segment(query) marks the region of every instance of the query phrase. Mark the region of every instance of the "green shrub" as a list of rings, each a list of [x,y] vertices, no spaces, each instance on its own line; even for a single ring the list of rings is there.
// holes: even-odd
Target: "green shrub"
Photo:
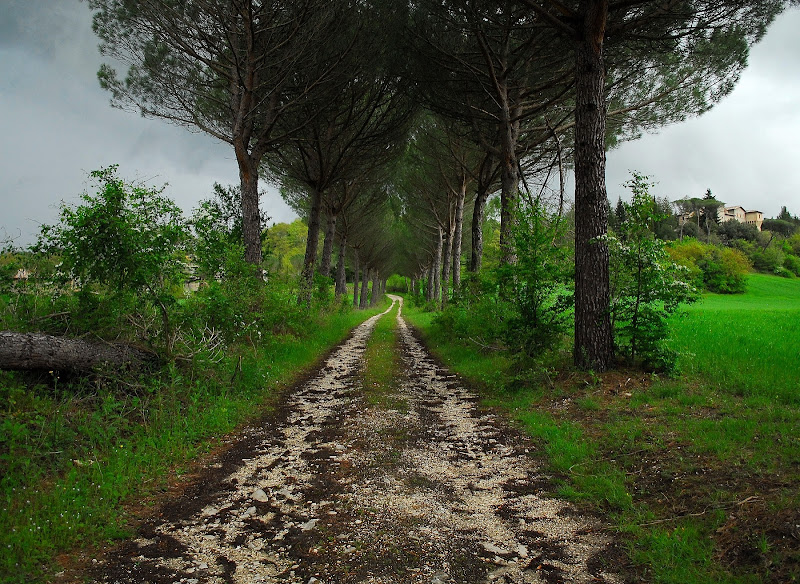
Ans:
[[[625,209],[625,220],[619,224],[617,236],[610,232],[606,238],[610,254],[611,318],[618,350],[633,364],[641,361],[646,367],[667,370],[672,369],[676,356],[665,344],[669,332],[667,320],[680,304],[695,301],[697,291],[691,284],[689,270],[671,259],[662,240],[655,238],[654,226],[663,218],[656,202],[650,195],[648,177],[634,172],[633,179],[626,184],[633,192],[631,203],[621,203]]]
[[[224,187],[216,182],[213,187],[214,194],[211,199],[201,201],[198,208],[194,210],[190,222],[194,236],[192,243],[193,258],[200,275],[208,280],[215,279],[223,269],[231,247],[242,247],[241,187],[237,186]],[[265,213],[260,212],[260,224],[265,227],[270,219]],[[262,247],[268,237],[265,229],[261,235]]]
[[[507,342],[515,351],[531,357],[536,357],[558,345],[571,325],[571,309],[574,303],[572,274],[574,270],[571,249],[562,245],[554,246],[553,242],[561,238],[565,230],[564,222],[557,216],[547,210],[537,198],[532,205],[525,205],[520,209],[514,231],[514,235],[517,263],[511,267],[508,274],[500,273],[500,277],[512,283],[514,311],[509,319],[505,336]]]
[[[784,263],[783,267],[790,271],[796,276],[800,276],[800,257],[793,255],[787,254],[784,259]]]
[[[748,258],[738,250],[730,248],[712,248],[709,254],[698,264],[702,271],[705,288],[709,291],[719,293],[743,293],[746,289],[747,277],[751,268]]]
[[[162,195],[163,190],[127,183],[117,176],[117,165],[89,173],[98,190],[95,195],[84,193],[81,197],[83,203],[73,208],[62,203],[59,221],[56,225],[43,227],[38,248],[60,256],[62,283],[76,283],[82,288],[104,287],[112,294],[124,295],[132,293],[159,310],[162,321],[160,329],[153,328],[152,340],[160,337],[164,348],[170,351],[173,340],[169,317],[171,306],[174,302],[173,287],[182,283],[186,258],[183,250],[188,237],[188,231],[180,209],[169,199]]]
[[[688,269],[692,281],[697,287],[707,291],[719,293],[740,293],[745,291],[748,275],[752,267],[746,255],[738,249],[716,246],[704,243],[694,239],[686,239],[681,242],[673,242],[667,249],[671,258]],[[742,240],[737,240],[737,245],[748,244]]]
[[[388,292],[408,292],[409,281],[405,277],[395,274],[391,275],[387,281],[386,288]]]
[[[571,253],[568,246],[554,246],[552,242],[560,237],[565,229],[562,222],[537,201],[520,209],[514,235],[518,261],[514,266],[484,270],[479,276],[469,275],[464,279],[461,290],[434,320],[434,324],[442,332],[486,349],[506,348],[519,357],[538,357],[562,343],[571,324],[571,310],[573,299],[571,280],[572,270]]]
[[[760,272],[769,273],[776,273],[777,269],[783,266],[785,255],[781,249],[774,245],[770,245],[765,248],[757,248],[750,257],[754,268]]]
[[[451,336],[485,348],[503,343],[506,337],[508,322],[516,315],[511,302],[503,300],[498,294],[498,284],[495,271],[488,271],[478,276],[470,275],[465,279],[461,293],[438,314],[433,318],[433,324],[439,331]],[[429,306],[422,298],[422,304],[416,304],[424,309]]]

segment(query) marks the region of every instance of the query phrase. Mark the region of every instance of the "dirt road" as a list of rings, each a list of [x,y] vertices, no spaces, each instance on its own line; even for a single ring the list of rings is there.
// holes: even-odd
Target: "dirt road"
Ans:
[[[336,583],[619,582],[606,568],[610,541],[596,522],[577,515],[567,504],[540,494],[549,477],[542,475],[528,455],[530,446],[493,413],[479,408],[477,397],[459,385],[458,380],[434,362],[397,313],[405,373],[397,380],[396,393],[379,405],[369,405],[362,390],[360,371],[365,344],[376,322],[387,313],[367,320],[329,357],[316,376],[292,393],[262,426],[248,429],[237,443],[206,470],[204,477],[140,529],[139,537],[114,551],[92,574],[95,581],[111,583]]]

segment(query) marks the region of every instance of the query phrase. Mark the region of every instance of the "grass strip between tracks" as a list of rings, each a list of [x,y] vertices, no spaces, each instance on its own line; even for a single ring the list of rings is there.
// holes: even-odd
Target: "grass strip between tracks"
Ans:
[[[367,401],[370,405],[403,410],[408,406],[396,397],[396,384],[399,378],[399,343],[397,327],[397,315],[400,303],[396,303],[392,310],[378,319],[372,334],[368,340],[364,356],[364,368],[362,373],[363,385]]]

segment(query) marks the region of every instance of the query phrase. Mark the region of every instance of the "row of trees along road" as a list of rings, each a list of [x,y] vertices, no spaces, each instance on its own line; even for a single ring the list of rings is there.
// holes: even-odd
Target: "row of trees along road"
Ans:
[[[308,219],[309,235],[303,274],[307,300],[312,280],[322,218],[327,221],[320,273],[330,274],[333,245],[338,237],[341,270],[348,247],[364,272],[371,275],[422,263],[430,267],[439,297],[446,301],[449,279],[457,287],[464,208],[472,208],[471,271],[480,271],[482,247],[480,227],[488,195],[499,190],[501,201],[500,249],[503,264],[517,261],[512,234],[521,181],[530,173],[547,173],[571,163],[575,173],[575,364],[600,370],[609,367],[614,353],[609,310],[609,251],[603,238],[608,224],[605,181],[605,148],[643,132],[705,111],[732,89],[746,62],[749,47],[760,38],[776,15],[797,0],[462,0],[401,2],[382,0],[298,0],[290,3],[260,0],[89,0],[103,53],[130,67],[124,81],[106,64],[99,73],[101,84],[112,92],[112,103],[206,132],[232,145],[240,171],[245,258],[253,264],[261,263],[258,178],[266,173],[280,182]],[[414,225],[396,226],[387,209],[409,210]],[[391,253],[391,239],[403,235],[403,254]],[[389,194],[401,192],[402,203],[386,202]],[[405,157],[400,171],[390,170],[401,153]]]

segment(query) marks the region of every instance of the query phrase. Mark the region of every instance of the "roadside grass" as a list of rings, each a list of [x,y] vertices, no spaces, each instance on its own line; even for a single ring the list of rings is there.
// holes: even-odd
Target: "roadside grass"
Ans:
[[[170,366],[128,388],[124,379],[69,384],[50,374],[33,379],[0,372],[0,530],[0,582],[42,581],[58,569],[56,558],[61,554],[89,550],[109,540],[130,537],[134,519],[131,506],[150,505],[190,468],[192,460],[222,444],[223,435],[264,414],[279,391],[303,371],[315,363],[324,352],[345,338],[353,327],[386,307],[380,309],[331,313],[321,318],[308,337],[280,336],[256,350],[253,346],[234,346],[218,368],[201,376],[191,369]]]
[[[620,566],[631,580],[664,583],[712,583],[799,582],[800,576],[800,409],[796,394],[799,377],[797,351],[800,341],[790,324],[799,317],[800,281],[753,275],[747,295],[710,297],[673,322],[674,346],[682,347],[681,377],[670,379],[631,370],[600,374],[573,371],[565,358],[554,375],[539,383],[535,371],[527,376],[506,356],[445,336],[432,323],[432,315],[410,307],[405,317],[421,331],[431,349],[453,369],[482,390],[487,403],[505,409],[540,446],[543,463],[556,478],[552,495],[570,499],[584,511],[603,515],[627,545],[629,566]],[[749,368],[737,371],[739,348],[752,347]],[[771,384],[765,384],[757,372],[770,371]],[[732,329],[742,341],[730,342]]]
[[[378,320],[366,345],[362,375],[362,383],[367,401],[370,405],[405,411],[409,405],[396,397],[396,383],[400,357],[397,347],[399,343],[396,318],[400,303],[396,303],[393,309]]]

